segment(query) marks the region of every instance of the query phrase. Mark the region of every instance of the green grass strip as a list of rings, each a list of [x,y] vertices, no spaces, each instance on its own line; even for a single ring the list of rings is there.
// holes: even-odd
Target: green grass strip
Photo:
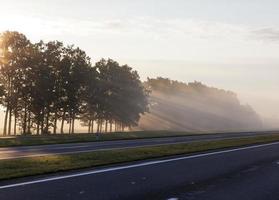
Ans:
[[[136,131],[134,132],[111,133],[104,133],[99,135],[99,138],[96,137],[96,134],[76,134],[68,135],[70,134],[56,135],[45,135],[47,136],[42,135],[36,136],[37,135],[29,136],[21,136],[5,138],[0,138],[0,147],[22,146],[41,145],[56,144],[71,143],[94,142],[98,141],[121,140],[134,139],[155,138],[164,137],[185,136],[201,134],[208,134],[204,133],[196,132],[198,133],[182,132],[160,131]]]
[[[236,147],[247,145],[267,143],[272,142],[279,141],[279,135],[270,135],[268,136],[261,136],[237,139],[225,139],[216,141],[196,142],[185,144],[164,145],[153,147],[145,147],[128,149],[100,151],[96,152],[64,155],[58,155],[27,158],[21,158],[9,160],[0,160],[0,180],[22,177],[64,171],[76,169],[80,169],[113,164],[156,158],[167,156],[185,154],[225,148]]]

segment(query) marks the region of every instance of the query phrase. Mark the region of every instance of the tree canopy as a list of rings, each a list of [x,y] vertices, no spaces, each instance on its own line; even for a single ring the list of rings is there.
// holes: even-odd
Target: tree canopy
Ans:
[[[254,130],[263,128],[263,124],[258,114],[253,110],[251,106],[245,104],[241,104],[236,94],[232,92],[208,86],[202,83],[197,81],[186,83],[173,80],[166,78],[159,77],[155,79],[150,78],[144,83],[145,87],[152,91],[149,98],[150,104],[150,112],[141,117],[137,130],[156,130],[197,131],[243,131]]]
[[[3,135],[32,134],[65,133],[64,124],[67,123],[69,128],[68,133],[75,133],[75,121],[81,121],[83,125],[88,126],[88,132],[95,130],[99,132],[118,131],[122,131],[126,128],[137,125],[141,114],[145,113],[148,109],[148,97],[149,93],[144,87],[137,72],[127,65],[121,65],[117,62],[111,59],[106,60],[102,59],[93,66],[85,51],[73,45],[65,46],[61,41],[56,41],[32,43],[26,36],[20,33],[8,31],[0,34],[0,88],[1,104],[5,109],[5,113],[3,131]],[[98,125],[94,130],[94,123]],[[59,124],[61,130],[57,129]],[[19,134],[16,130],[20,130]]]

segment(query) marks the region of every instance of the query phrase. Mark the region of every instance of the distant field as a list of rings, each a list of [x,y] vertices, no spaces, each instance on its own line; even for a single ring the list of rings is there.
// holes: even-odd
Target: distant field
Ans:
[[[98,138],[96,134],[74,134],[70,135],[68,134],[58,135],[36,136],[21,136],[5,138],[0,138],[0,147],[20,146],[37,145],[57,144],[66,143],[90,142],[100,141],[113,140],[135,139],[152,138],[162,137],[181,136],[200,134],[202,133],[181,132],[159,131],[136,131],[134,132],[105,133],[99,134]]]
[[[21,158],[9,160],[0,160],[0,180],[22,177],[26,176],[37,175],[56,172],[100,166],[142,160],[147,159],[158,158],[166,156],[178,155],[197,152],[220,149],[224,148],[237,147],[246,145],[259,144],[279,141],[279,135],[270,135],[268,136],[258,136],[247,138],[227,139],[212,141],[195,142],[187,144],[179,144],[165,145],[153,147],[145,147],[129,149],[115,150],[111,150],[77,154],[59,155],[46,156],[30,158]]]

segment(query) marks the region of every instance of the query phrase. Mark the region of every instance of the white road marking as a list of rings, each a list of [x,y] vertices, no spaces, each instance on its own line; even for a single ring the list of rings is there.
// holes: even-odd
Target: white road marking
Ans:
[[[102,151],[117,150],[122,150],[135,148],[148,147],[152,147],[169,145],[178,144],[182,144],[191,143],[189,142],[173,142],[175,143],[157,144],[139,145],[128,147],[116,147],[112,148],[94,149],[88,150],[72,151],[53,153],[45,153],[29,155],[16,156],[0,157],[0,160],[5,160],[21,158],[36,157],[46,156],[59,155],[75,154],[80,153],[85,153]],[[215,141],[213,140],[207,140],[210,141]],[[205,140],[203,141],[208,141],[206,140]],[[0,154],[1,156],[1,152]]]
[[[194,142],[204,142],[217,141],[220,139],[206,139],[206,140],[188,141],[181,141],[169,143],[155,144],[137,145],[132,146],[128,147],[115,147],[111,148],[95,149],[88,150],[70,151],[65,152],[49,153],[33,154],[29,155],[15,156],[10,156],[6,155],[7,157],[0,157],[0,160],[5,160],[21,158],[36,157],[46,156],[59,155],[75,154],[80,153],[85,153],[102,151],[117,150],[122,150],[135,148],[148,147],[153,147],[170,145],[179,144],[186,144]],[[1,152],[0,155],[1,156]]]
[[[75,154],[80,153],[85,153],[102,151],[117,150],[121,150],[137,148],[146,147],[153,147],[169,145],[178,144],[185,144],[193,142],[196,142],[194,141],[185,142],[179,142],[160,144],[156,144],[138,145],[137,147],[137,145],[129,147],[115,147],[111,148],[95,149],[88,150],[72,151],[53,153],[47,153],[28,155],[16,156],[6,157],[0,158],[0,160],[4,160],[21,158],[36,157],[46,156],[59,155]],[[210,141],[215,141],[215,139],[213,140],[203,140],[203,142]],[[1,156],[1,152],[0,154]]]
[[[1,186],[0,185],[0,189],[4,189],[22,186],[47,182],[78,177],[83,176],[97,174],[109,172],[122,170],[141,167],[160,164],[165,163],[177,161],[203,157],[221,154],[234,152],[264,147],[270,146],[277,145],[279,144],[279,142],[275,142],[273,143],[265,144],[249,146],[247,147],[243,147],[232,149],[213,152],[194,155],[175,158],[161,160],[151,161],[135,164],[123,166],[107,168],[105,169],[95,170],[84,172],[67,175],[48,178],[40,179],[37,180],[18,183]]]
[[[78,148],[82,148],[91,147],[91,145],[82,145],[78,146],[73,146],[61,147],[57,147],[41,148],[32,148],[32,147],[29,149],[25,149],[21,150],[23,149],[15,150],[4,150],[0,149],[0,154],[5,154],[23,152],[28,152],[26,153],[31,152],[32,154],[32,151],[36,153],[36,151],[54,150],[73,149]]]
[[[9,152],[1,152],[1,148],[0,151],[0,160],[4,160],[22,158],[47,156],[56,155],[63,155],[81,153],[85,153],[103,151],[112,150],[116,150],[127,149],[145,147],[152,147],[168,145],[179,144],[185,144],[193,142],[203,142],[214,141],[218,141],[221,139],[219,138],[214,138],[212,139],[195,139],[187,141],[168,142],[164,143],[152,144],[141,144],[132,146],[124,147],[114,147],[110,148],[94,149],[87,150],[71,151],[64,152],[50,153],[43,153],[33,152],[36,154],[27,155],[13,156],[9,156]],[[223,138],[224,140],[229,139],[236,139],[253,137],[255,136],[239,136],[241,137]],[[70,148],[77,148],[75,147],[56,147],[52,149],[61,149],[59,150]],[[110,145],[112,144],[103,144],[105,145],[95,146],[95,148],[98,148]],[[78,146],[81,147],[91,147],[88,145],[84,146]],[[125,143],[118,143],[121,145],[125,145]],[[24,150],[21,152],[25,152],[29,150]],[[31,151],[30,149],[29,153],[33,153]],[[18,151],[16,152],[11,152],[14,153],[18,153]],[[127,144],[131,146],[131,143]],[[38,151],[43,150],[44,150],[43,148]],[[53,150],[51,149],[46,149],[47,150]],[[7,157],[2,157],[5,156]]]

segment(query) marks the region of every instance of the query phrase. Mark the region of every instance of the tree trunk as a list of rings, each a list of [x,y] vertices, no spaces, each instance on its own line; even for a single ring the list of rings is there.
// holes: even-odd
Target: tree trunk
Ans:
[[[11,133],[12,119],[12,109],[10,109],[9,112],[9,118],[8,122],[9,120],[8,127],[8,134],[10,137]]]
[[[3,131],[3,135],[6,136],[7,132],[7,123],[9,110],[9,106],[8,104],[6,110],[5,115],[4,126]]]
[[[41,122],[41,134],[44,134],[44,120],[45,110],[44,107],[42,111]]]
[[[101,132],[100,131],[100,121],[98,119],[97,124],[97,133]]]
[[[40,127],[40,121],[38,117],[37,122],[37,129],[36,134],[39,135]]]
[[[63,113],[61,125],[60,133],[63,134],[64,134],[64,128],[65,116],[66,112],[64,110]]]
[[[29,109],[28,114],[28,134],[31,134],[31,112]]]
[[[110,134],[112,131],[112,126],[113,122],[111,120],[110,122]]]
[[[88,133],[91,133],[91,120],[89,120],[88,129]]]
[[[23,127],[23,134],[26,134],[27,122],[27,107],[25,102],[24,109],[24,114]]]
[[[37,121],[36,125],[37,123],[37,127],[36,134],[39,135],[40,133],[40,112],[38,112],[37,115]]]
[[[94,133],[94,120],[92,120],[91,125],[91,132]]]
[[[103,123],[101,119],[100,124],[100,131],[99,131],[101,134],[102,130]]]
[[[10,99],[11,89],[10,87],[11,83],[11,79],[12,78],[8,77],[8,89],[7,102],[7,106],[6,110],[4,123],[3,134],[5,137],[7,134],[7,130],[8,120],[8,116],[10,108]]]
[[[46,126],[45,131],[46,129],[46,134],[48,134],[49,130],[49,114],[50,116],[49,108],[47,108],[46,119]]]
[[[116,122],[116,131],[119,132],[119,124],[120,123]]]
[[[14,128],[13,129],[14,133],[12,134],[16,135],[17,133],[17,129],[16,131],[17,125],[16,127],[17,121],[17,114],[15,110],[14,115]]]
[[[107,133],[108,127],[108,121],[106,119],[105,124],[105,133]]]
[[[71,134],[71,126],[72,122],[70,117],[69,120],[69,132],[67,133]]]
[[[75,114],[73,115],[72,124],[72,130],[71,134],[74,134],[75,132],[75,128],[74,130],[75,126],[75,123],[74,125],[75,121]]]
[[[57,130],[57,111],[55,111],[54,122],[54,128],[53,126],[54,130],[53,128],[53,134],[56,134]]]

